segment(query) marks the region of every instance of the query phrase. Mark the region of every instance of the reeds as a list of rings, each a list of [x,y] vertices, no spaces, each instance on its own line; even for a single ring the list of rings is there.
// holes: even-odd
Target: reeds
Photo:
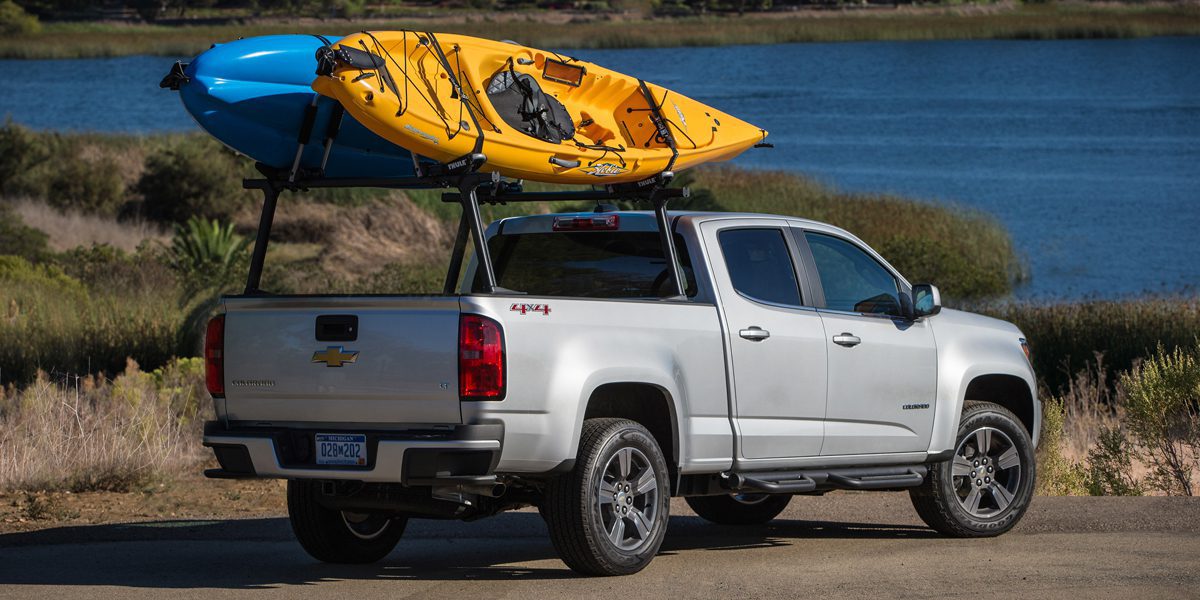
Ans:
[[[112,381],[96,377],[41,373],[33,383],[19,390],[0,388],[0,489],[89,491],[94,490],[127,491],[159,479],[168,478],[198,463],[204,456],[200,443],[201,421],[211,417],[211,407],[202,384],[202,359],[183,359],[147,374],[131,361],[125,370]]]
[[[1032,39],[1037,40],[1121,38],[1200,34],[1200,9],[1190,5],[1170,6],[1019,6],[989,11],[928,10],[803,12],[798,14],[776,13],[679,18],[637,19],[619,17],[573,21],[567,26],[549,26],[540,13],[529,13],[528,18],[346,21],[325,23],[276,21],[176,27],[103,23],[46,23],[39,34],[13,35],[0,40],[0,58],[27,59],[108,57],[134,55],[193,56],[217,42],[258,35],[289,33],[343,34],[366,28],[377,30],[409,28],[443,31],[499,39],[515,39],[530,45],[552,49],[661,47],[900,40]]]

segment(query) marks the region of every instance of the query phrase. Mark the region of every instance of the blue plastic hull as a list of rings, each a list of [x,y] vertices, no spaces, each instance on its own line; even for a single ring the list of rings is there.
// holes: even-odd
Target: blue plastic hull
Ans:
[[[290,170],[294,160],[306,108],[316,96],[318,109],[312,132],[301,158],[301,168],[319,169],[324,152],[324,139],[336,101],[315,94],[309,85],[316,76],[316,50],[326,43],[313,35],[276,35],[248,38],[214,46],[191,61],[185,72],[189,80],[179,90],[186,109],[203,129],[231,148],[269,166]],[[375,135],[345,113],[325,167],[326,177],[411,177],[414,173],[411,153]],[[326,37],[331,43],[339,37]]]

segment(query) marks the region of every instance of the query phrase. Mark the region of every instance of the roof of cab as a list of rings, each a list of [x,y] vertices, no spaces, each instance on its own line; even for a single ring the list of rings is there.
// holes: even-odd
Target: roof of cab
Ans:
[[[627,231],[658,231],[655,215],[652,211],[613,211],[597,212],[588,211],[584,212],[553,213],[503,218],[489,226],[489,234],[505,233],[509,234],[550,232],[556,217],[583,217],[599,215],[618,215],[620,219],[621,229]],[[798,226],[810,229],[834,232],[857,239],[853,234],[835,226],[820,222],[796,217],[768,214],[732,212],[688,211],[668,211],[671,218],[697,225],[703,222],[740,219],[769,219],[786,221],[790,225]]]

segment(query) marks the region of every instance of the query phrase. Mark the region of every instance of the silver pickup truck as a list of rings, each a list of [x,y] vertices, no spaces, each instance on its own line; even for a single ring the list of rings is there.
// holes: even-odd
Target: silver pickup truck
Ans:
[[[1011,529],[1031,502],[1041,412],[1026,342],[1015,325],[942,307],[936,287],[911,284],[859,238],[830,225],[788,217],[729,213],[670,213],[675,269],[667,263],[657,214],[599,207],[597,211],[507,218],[487,227],[488,278],[475,257],[468,263],[456,293],[422,296],[276,296],[258,293],[228,297],[206,332],[208,383],[218,414],[203,436],[221,466],[210,477],[286,478],[291,525],[306,551],[323,562],[372,562],[394,549],[409,518],[474,519],[530,505],[540,509],[560,557],[579,573],[630,574],[648,565],[665,537],[671,496],[681,496],[703,519],[722,524],[761,524],[779,515],[794,494],[823,494],[832,490],[909,490],[914,507],[927,525],[951,537],[993,536]]]

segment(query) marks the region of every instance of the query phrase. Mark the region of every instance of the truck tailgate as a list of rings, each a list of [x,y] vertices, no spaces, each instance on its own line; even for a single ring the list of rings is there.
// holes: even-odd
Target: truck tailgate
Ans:
[[[409,424],[455,424],[461,422],[457,377],[459,298],[447,297],[236,297],[225,299],[225,374],[226,408],[230,420],[269,423],[295,422]]]

